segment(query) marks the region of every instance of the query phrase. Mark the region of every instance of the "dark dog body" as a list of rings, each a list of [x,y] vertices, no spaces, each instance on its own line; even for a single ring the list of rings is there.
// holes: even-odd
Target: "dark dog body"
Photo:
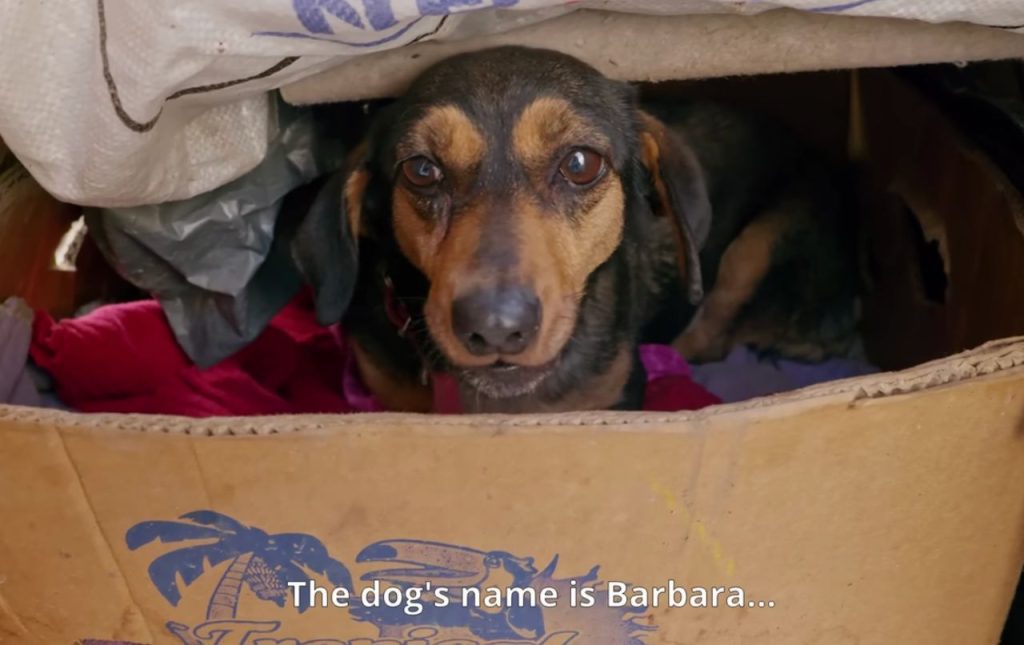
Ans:
[[[369,387],[390,409],[430,410],[429,373],[452,373],[460,382],[463,408],[468,411],[529,412],[640,407],[645,379],[636,351],[644,332],[677,333],[689,324],[675,344],[692,358],[710,358],[740,339],[768,347],[815,344],[810,325],[789,329],[823,290],[815,286],[787,290],[788,301],[764,296],[780,276],[829,259],[837,271],[814,269],[819,277],[843,271],[834,244],[818,244],[820,253],[809,251],[806,243],[833,239],[832,227],[817,222],[819,209],[837,212],[827,181],[801,172],[802,154],[783,137],[765,139],[764,129],[715,108],[668,111],[659,119],[638,108],[633,88],[607,79],[573,58],[540,50],[504,48],[455,57],[428,70],[401,99],[381,112],[346,178],[342,221],[308,217],[297,261],[316,289],[323,322],[334,322],[339,309],[329,268],[342,225],[358,240],[359,280],[344,322],[356,342],[360,368]],[[702,268],[713,288],[702,303]],[[765,163],[751,155],[750,145],[772,157]],[[740,257],[760,253],[750,268]],[[662,124],[679,122],[675,132]]]
[[[713,212],[711,228],[700,252],[703,281],[708,297],[697,307],[672,299],[672,289],[661,289],[658,298],[660,309],[644,334],[647,341],[672,342],[690,361],[699,362],[720,359],[733,345],[746,344],[765,354],[814,362],[848,352],[856,335],[859,285],[856,267],[854,219],[835,173],[773,120],[713,103],[679,101],[665,104],[645,104],[643,108],[674,129],[683,132],[703,170]]]

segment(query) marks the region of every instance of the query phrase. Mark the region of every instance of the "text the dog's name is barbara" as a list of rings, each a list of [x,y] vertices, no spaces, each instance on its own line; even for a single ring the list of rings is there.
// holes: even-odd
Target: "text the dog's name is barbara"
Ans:
[[[382,586],[378,580],[355,596],[345,587],[323,587],[311,581],[288,582],[294,607],[352,607],[401,609],[411,617],[422,613],[426,604],[438,608],[457,606],[496,610],[507,607],[528,607],[553,608],[565,600],[555,587],[462,587],[453,589],[428,583],[421,587],[414,586],[404,587]],[[774,608],[774,601],[748,601],[742,587],[687,587],[670,580],[665,586],[647,587],[612,581],[600,589],[571,583],[567,597],[568,605],[575,608],[589,608],[600,604],[612,608],[648,609],[661,607],[684,608]]]

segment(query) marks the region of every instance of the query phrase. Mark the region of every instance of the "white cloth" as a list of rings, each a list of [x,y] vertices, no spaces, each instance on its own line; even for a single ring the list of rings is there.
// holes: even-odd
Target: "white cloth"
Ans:
[[[58,198],[78,204],[113,207],[179,200],[216,188],[250,170],[263,158],[272,129],[267,91],[370,52],[399,47],[421,39],[458,39],[510,30],[584,7],[643,13],[754,13],[778,7],[938,21],[964,20],[1007,28],[1024,27],[1024,3],[1019,0],[793,0],[758,1],[708,0],[603,1],[531,0],[0,0],[0,136],[38,181]]]

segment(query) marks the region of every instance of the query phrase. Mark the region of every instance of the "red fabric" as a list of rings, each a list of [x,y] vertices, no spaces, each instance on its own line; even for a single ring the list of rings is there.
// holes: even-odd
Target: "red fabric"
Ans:
[[[645,411],[670,412],[689,410],[696,410],[722,402],[719,398],[694,381],[687,375],[666,375],[649,380],[646,386],[643,408]]]
[[[432,378],[433,412],[437,414],[461,414],[461,404],[458,383],[453,377],[447,374],[434,374]]]
[[[205,371],[192,364],[178,345],[158,303],[151,300],[103,307],[84,317],[57,322],[44,313],[36,314],[30,357],[53,377],[59,397],[71,408],[85,412],[168,414],[197,417],[378,411],[382,409],[361,383],[346,337],[338,330],[318,326],[310,297],[304,293],[275,317],[265,332],[242,351]],[[658,375],[649,382],[644,408],[659,411],[697,409],[720,401],[677,370],[675,374]],[[434,388],[437,413],[458,413],[458,387],[447,375],[436,375]]]
[[[316,323],[311,301],[304,295],[275,317],[266,331],[242,351],[205,371],[193,365],[177,344],[157,301],[144,301],[103,307],[84,317],[56,322],[47,314],[36,314],[31,355],[34,361],[53,376],[59,397],[70,407],[86,412],[125,412],[181,415],[194,417],[237,416],[295,413],[337,413],[354,411],[345,394],[343,374],[350,358],[344,337]]]

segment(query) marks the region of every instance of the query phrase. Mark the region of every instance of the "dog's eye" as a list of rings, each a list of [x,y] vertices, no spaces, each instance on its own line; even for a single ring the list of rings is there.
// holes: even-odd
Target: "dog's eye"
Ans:
[[[401,169],[404,176],[407,181],[414,186],[420,188],[428,188],[440,182],[443,176],[441,169],[434,163],[422,155],[405,160],[401,165]]]
[[[578,186],[584,186],[594,183],[602,174],[605,168],[605,163],[603,157],[593,150],[578,148],[569,152],[559,165],[559,172],[569,182]]]

